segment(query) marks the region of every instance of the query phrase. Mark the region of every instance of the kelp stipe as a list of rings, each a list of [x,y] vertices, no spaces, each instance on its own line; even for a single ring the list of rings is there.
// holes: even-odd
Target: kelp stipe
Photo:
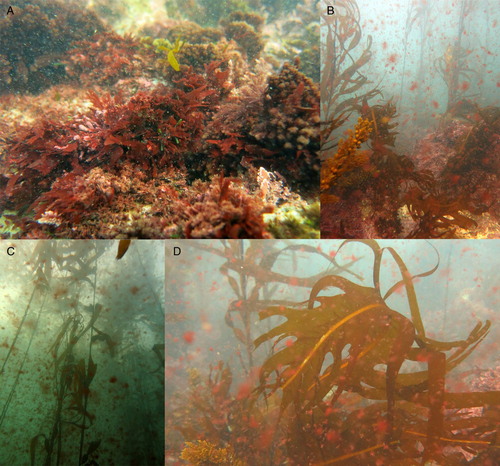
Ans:
[[[32,330],[31,335],[20,366],[17,372],[16,376],[0,414],[0,428],[1,428],[8,411],[11,402],[18,384],[20,375],[22,374],[25,362],[32,344],[33,338],[36,332],[45,301],[45,295],[44,297],[36,319],[36,322]],[[0,372],[0,380],[5,373],[5,367],[8,361],[20,333],[25,320],[27,316],[36,290],[33,290],[30,300],[26,309],[22,320],[16,332],[14,339],[4,360]],[[1,384],[5,384],[3,380]]]
[[[0,379],[4,379],[0,385],[2,393],[8,386],[6,379],[6,367],[12,354],[19,337],[22,331],[26,320],[32,310],[32,304],[35,298],[41,298],[41,303],[34,326],[32,325],[32,329],[26,349],[19,368],[16,375],[2,409],[0,416],[0,429],[4,421],[13,398],[21,375],[34,337],[36,332],[45,301],[48,283],[42,268],[45,264],[39,263],[34,268],[34,285],[27,305],[24,311],[23,316],[17,327],[11,345],[4,344],[8,349],[7,353],[4,357],[0,371]]]

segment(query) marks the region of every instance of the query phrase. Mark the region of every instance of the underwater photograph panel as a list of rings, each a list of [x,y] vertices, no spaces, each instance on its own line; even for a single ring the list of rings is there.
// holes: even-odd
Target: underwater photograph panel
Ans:
[[[493,0],[391,0],[380,2],[369,0],[322,1],[321,46],[321,231],[324,238],[500,238],[500,43],[498,2]]]
[[[114,241],[0,241],[0,465],[162,465],[164,461],[164,247],[161,242],[145,241],[131,243]]]
[[[12,11],[0,9],[0,236],[10,238],[114,239],[119,238],[319,238],[320,120],[319,104],[320,30],[320,0],[122,0],[24,0],[12,6]]]
[[[230,241],[206,240],[186,242],[166,242],[166,409],[166,464],[296,465],[497,464],[499,459],[498,424],[500,398],[498,347],[499,335],[499,242],[471,240],[414,240]]]

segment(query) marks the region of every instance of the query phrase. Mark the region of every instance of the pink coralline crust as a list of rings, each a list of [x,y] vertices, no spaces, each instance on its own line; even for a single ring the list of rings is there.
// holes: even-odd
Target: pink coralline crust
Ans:
[[[108,173],[97,167],[84,175],[67,174],[59,178],[53,185],[51,190],[41,196],[35,208],[35,220],[23,220],[22,225],[25,237],[106,238],[124,237],[155,238],[185,237],[190,238],[270,238],[261,215],[272,210],[253,194],[245,191],[236,180],[219,177],[211,183],[197,181],[191,186],[187,185],[181,173],[175,169],[159,172],[156,179],[149,179],[138,167],[126,161],[115,174]]]
[[[426,136],[418,143],[415,151],[411,158],[414,162],[417,170],[430,170],[434,176],[439,176],[447,165],[449,160],[453,158],[456,154],[456,145],[460,138],[464,138],[473,126],[469,123],[457,120],[454,120],[444,128],[431,133]]]

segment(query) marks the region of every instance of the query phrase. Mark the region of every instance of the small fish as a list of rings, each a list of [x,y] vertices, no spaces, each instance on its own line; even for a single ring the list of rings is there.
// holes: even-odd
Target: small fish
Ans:
[[[122,258],[124,256],[128,249],[132,240],[128,239],[126,240],[120,240],[119,242],[117,254],[116,259],[118,260]]]

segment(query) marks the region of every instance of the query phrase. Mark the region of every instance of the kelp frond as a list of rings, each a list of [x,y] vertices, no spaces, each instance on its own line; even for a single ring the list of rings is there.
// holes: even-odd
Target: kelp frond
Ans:
[[[280,417],[290,422],[290,436],[294,441],[302,436],[309,451],[308,461],[316,457],[313,434],[306,434],[306,425],[336,426],[343,418],[328,418],[328,412],[342,408],[333,408],[345,392],[355,393],[367,400],[382,400],[386,402],[385,416],[380,403],[371,404],[351,413],[366,424],[378,422],[382,435],[370,434],[375,441],[382,441],[385,446],[384,455],[392,455],[386,446],[399,444],[401,449],[413,449],[412,441],[402,437],[402,431],[415,432],[423,431],[427,440],[423,459],[438,459],[442,453],[442,443],[455,436],[450,432],[456,429],[456,420],[447,421],[444,406],[470,407],[487,404],[500,396],[499,392],[475,393],[445,393],[445,375],[467,357],[486,336],[491,325],[489,321],[477,324],[464,340],[440,341],[430,338],[426,334],[414,284],[416,279],[432,275],[439,268],[439,257],[434,267],[413,276],[401,257],[393,247],[381,247],[375,240],[355,241],[370,248],[373,253],[372,286],[362,286],[340,275],[325,275],[312,287],[307,304],[301,308],[285,306],[273,306],[259,312],[260,320],[279,317],[285,319],[253,341],[256,348],[266,342],[272,342],[273,352],[261,366],[258,393],[269,396],[282,391]],[[337,455],[326,461],[323,453],[315,460],[319,464],[331,464],[378,450],[382,444],[371,446],[359,442],[355,452],[332,446]],[[382,295],[380,280],[384,254],[390,254],[402,277]],[[406,293],[411,319],[388,307],[387,299],[402,289]],[[427,370],[399,373],[404,361],[419,361],[427,364]],[[475,438],[460,438],[463,442],[472,441],[477,446],[490,445],[491,437],[478,432]],[[485,423],[494,430],[489,421],[481,418],[470,422],[481,427]],[[305,454],[295,448],[295,453],[302,462]],[[356,240],[347,240],[342,243],[337,253],[347,244]],[[422,421],[422,409],[427,411],[427,421]],[[333,294],[323,295],[326,289],[336,290]],[[346,422],[358,423],[356,417],[350,418]],[[396,411],[396,407],[403,411],[404,415]]]
[[[335,3],[335,15],[324,15],[322,25],[326,39],[322,46],[321,111],[322,129],[321,133],[323,157],[327,157],[329,151],[335,147],[335,130],[342,125],[359,106],[362,99],[368,100],[381,93],[377,88],[368,89],[363,92],[363,88],[371,83],[360,70],[371,60],[371,50],[372,38],[368,35],[367,44],[362,50],[358,51],[362,35],[360,23],[360,14],[358,6],[354,0],[343,0]],[[328,10],[325,5],[324,11]]]

